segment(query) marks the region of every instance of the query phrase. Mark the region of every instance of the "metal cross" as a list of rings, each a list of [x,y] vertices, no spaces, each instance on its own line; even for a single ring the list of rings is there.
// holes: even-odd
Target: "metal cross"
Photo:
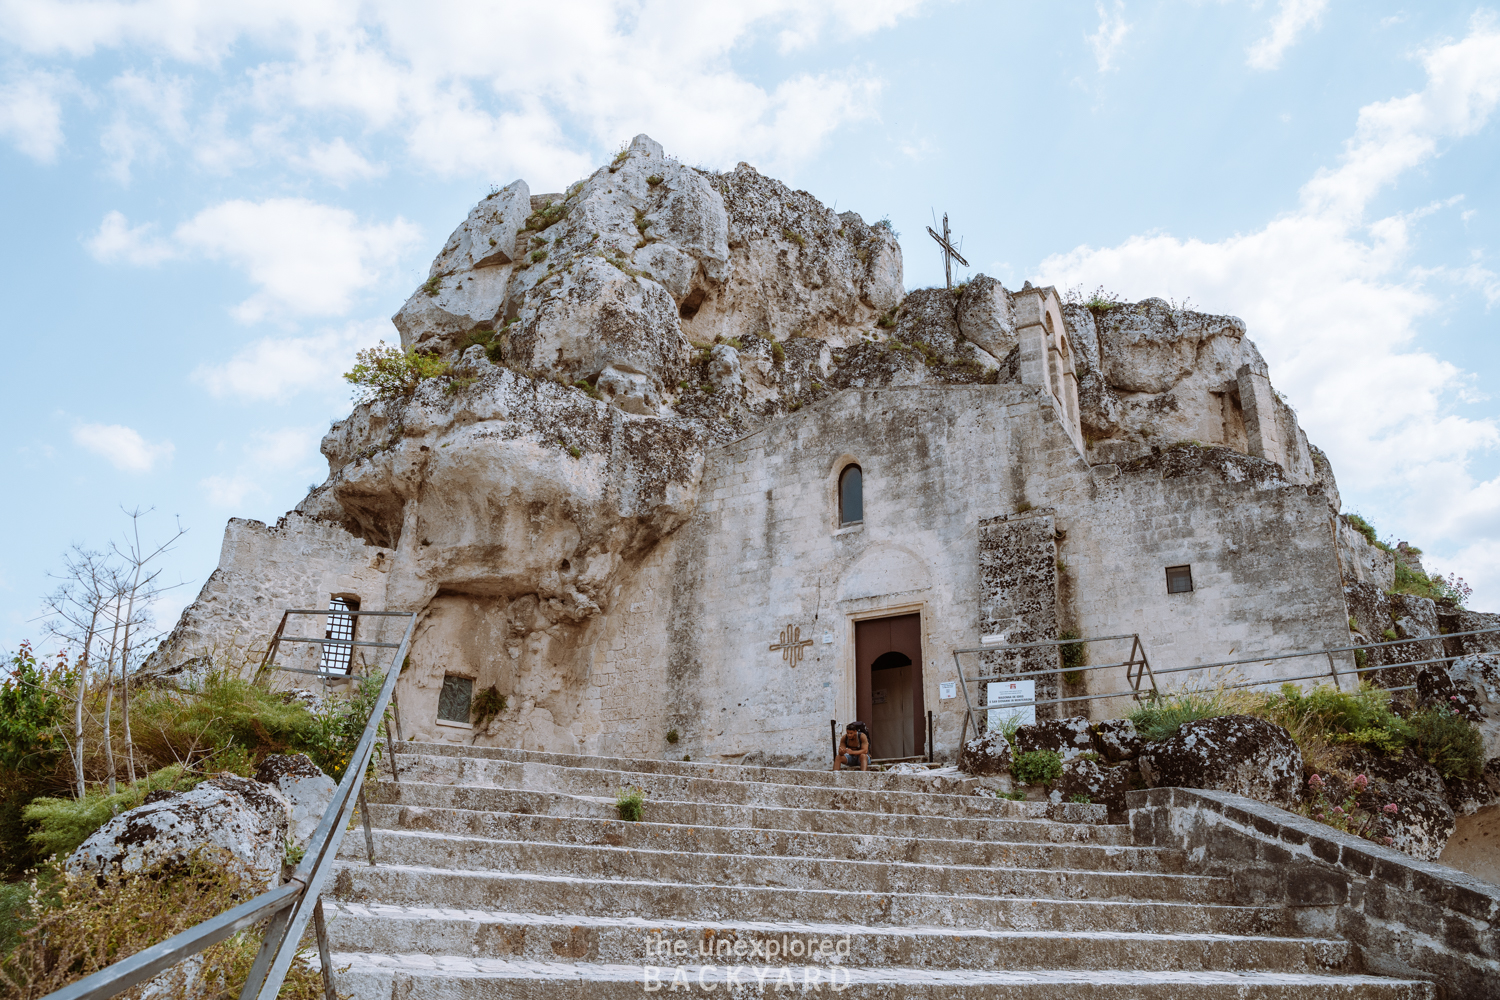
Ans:
[[[945,275],[948,290],[951,291],[953,286],[951,274],[951,260],[956,260],[965,267],[969,267],[969,264],[952,245],[949,227],[948,216],[945,212],[943,219],[943,234],[939,234],[930,227],[927,227],[927,233],[942,247],[944,259]]]
[[[789,624],[780,634],[780,641],[769,646],[770,651],[781,650],[783,659],[794,666],[805,656],[805,648],[813,644],[813,639],[800,640],[800,628]]]

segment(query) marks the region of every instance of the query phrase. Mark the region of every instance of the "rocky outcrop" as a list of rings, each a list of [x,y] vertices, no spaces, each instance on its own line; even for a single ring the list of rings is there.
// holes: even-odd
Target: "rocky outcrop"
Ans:
[[[1490,758],[1500,756],[1500,653],[1478,653],[1459,658],[1448,663],[1424,666],[1416,678],[1418,695],[1426,702],[1449,706],[1477,727],[1484,742],[1484,756]]]
[[[1079,755],[1093,750],[1093,738],[1087,718],[1079,716],[1053,720],[1044,720],[1032,725],[1019,726],[1015,735],[1015,747],[1017,752],[1031,752],[1039,750],[1049,750],[1059,753],[1066,762]]]
[[[1264,719],[1240,714],[1186,722],[1172,738],[1152,743],[1140,757],[1141,773],[1148,787],[1187,787],[1226,791],[1293,809],[1301,800],[1303,761],[1301,751],[1286,730]]]
[[[1124,822],[1127,816],[1126,793],[1131,787],[1131,777],[1134,769],[1128,765],[1109,765],[1097,759],[1097,753],[1077,756],[1065,762],[1062,775],[1051,784],[1049,792],[1053,802],[1062,802],[1086,800],[1091,803],[1103,804],[1107,807],[1110,822]]]
[[[1108,761],[1114,763],[1136,760],[1146,745],[1131,721],[1127,719],[1111,719],[1092,724],[1090,728],[1094,749]]]
[[[1455,813],[1448,801],[1448,792],[1440,774],[1432,765],[1409,753],[1400,757],[1392,757],[1355,747],[1345,759],[1344,768],[1367,777],[1369,786],[1357,796],[1358,805],[1372,815],[1381,817],[1393,848],[1424,860],[1437,860],[1455,829]],[[1386,807],[1392,803],[1398,808],[1394,814],[1387,814]],[[1336,790],[1331,799],[1340,799],[1342,790]]]
[[[1393,589],[1395,584],[1395,556],[1375,544],[1349,520],[1348,515],[1341,515],[1336,523],[1340,568],[1346,583],[1368,584],[1383,592]]]
[[[269,884],[280,872],[290,825],[291,808],[286,799],[273,787],[230,774],[220,774],[184,792],[157,791],[148,795],[144,804],[114,817],[91,835],[67,860],[69,870],[106,877],[113,873],[135,871],[170,860],[184,861],[199,846],[222,848],[249,868],[263,884]]]
[[[287,802],[289,807],[289,835],[294,844],[306,848],[319,823],[333,800],[337,786],[333,779],[316,766],[306,754],[272,754],[263,759],[256,772],[255,780],[275,788]]]
[[[987,777],[1008,774],[1012,763],[1012,748],[1002,731],[997,727],[965,743],[960,753],[958,767],[963,773],[979,777]]]

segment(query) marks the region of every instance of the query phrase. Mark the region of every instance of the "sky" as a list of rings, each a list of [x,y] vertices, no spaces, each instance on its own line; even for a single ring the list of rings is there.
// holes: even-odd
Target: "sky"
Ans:
[[[1025,3],[928,0],[553,0],[549,3],[141,0],[0,0],[0,286],[6,377],[5,545],[0,550],[0,651],[41,637],[40,603],[71,544],[100,550],[121,539],[137,507],[146,543],[188,529],[161,564],[169,590],[157,612],[168,627],[215,567],[227,517],[274,521],[328,474],[317,443],[352,400],[340,376],[361,346],[398,339],[389,319],[420,283],[444,239],[489,189],[523,176],[533,191],[561,191],[644,131],[686,163],[725,170],[742,161],[871,221],[888,216],[902,237],[908,289],[942,282],[941,259],[923,228],[946,211],[973,273],[1140,298],[1153,296],[1243,318],[1312,441],[1331,455],[1346,510],[1362,513],[1387,538],[1421,546],[1428,568],[1465,577],[1476,609],[1500,611],[1500,338],[1500,11],[1470,3],[1309,0]]]

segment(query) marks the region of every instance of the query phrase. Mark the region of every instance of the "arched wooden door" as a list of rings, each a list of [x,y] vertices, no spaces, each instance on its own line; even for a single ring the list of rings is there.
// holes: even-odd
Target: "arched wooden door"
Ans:
[[[923,701],[921,633],[920,613],[864,620],[855,622],[856,682],[857,716],[870,727],[872,758],[921,756],[925,753],[925,707]]]

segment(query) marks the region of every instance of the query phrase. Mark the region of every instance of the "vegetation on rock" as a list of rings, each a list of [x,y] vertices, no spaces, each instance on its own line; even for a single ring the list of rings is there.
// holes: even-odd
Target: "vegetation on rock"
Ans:
[[[342,377],[357,388],[357,402],[410,398],[424,380],[444,375],[450,368],[449,362],[439,357],[421,354],[413,350],[403,351],[399,348],[385,345],[382,340],[377,347],[357,351],[355,366]]]

